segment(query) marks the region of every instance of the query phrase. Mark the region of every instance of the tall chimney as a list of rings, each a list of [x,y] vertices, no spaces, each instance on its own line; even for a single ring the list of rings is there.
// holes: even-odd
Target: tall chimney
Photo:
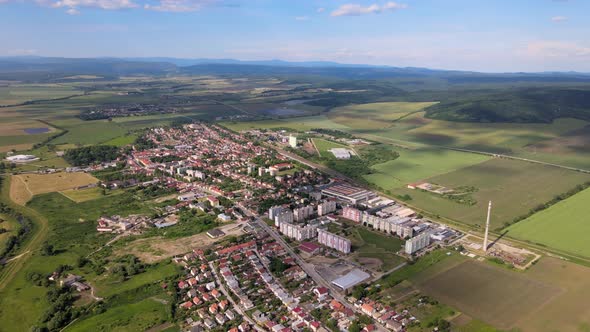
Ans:
[[[488,246],[488,237],[490,218],[492,203],[492,201],[489,201],[487,216],[485,231],[484,238],[483,248],[484,252],[487,252]]]

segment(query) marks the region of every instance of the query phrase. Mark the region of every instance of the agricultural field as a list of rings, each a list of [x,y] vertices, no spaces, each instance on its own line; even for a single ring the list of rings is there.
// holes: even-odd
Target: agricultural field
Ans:
[[[461,314],[451,320],[454,326],[452,331],[471,332],[491,332],[514,330],[525,332],[579,332],[590,323],[590,308],[582,304],[590,294],[590,268],[546,256],[526,271],[516,271],[486,262],[480,262],[455,253],[439,249],[418,260],[415,264],[407,266],[383,278],[381,284],[385,286],[378,296],[385,300],[395,301],[405,294],[410,294],[414,291],[419,291],[449,305]],[[391,287],[390,282],[397,286]]]
[[[69,173],[59,172],[48,174],[27,174],[15,175],[11,177],[10,198],[16,203],[22,205],[26,204],[35,195],[66,190],[96,183],[99,180],[86,173]]]
[[[54,99],[82,93],[81,91],[69,86],[57,84],[37,84],[23,85],[20,84],[16,85],[0,86],[0,105],[10,105],[22,103],[27,101],[43,99]]]
[[[590,233],[590,225],[587,218],[590,214],[590,189],[587,189],[565,200],[561,201],[547,209],[539,212],[524,220],[507,228],[508,236],[532,242],[574,254],[590,257],[590,243],[586,235]]]
[[[270,129],[287,128],[296,131],[302,132],[311,130],[315,128],[338,129],[342,130],[348,128],[344,125],[338,124],[333,122],[323,115],[318,116],[302,117],[279,120],[266,120],[242,122],[236,122],[226,121],[220,122],[220,124],[234,131],[243,131],[255,129]]]
[[[488,200],[492,200],[493,204],[491,223],[492,229],[499,229],[504,227],[505,223],[511,222],[516,218],[529,212],[532,208],[549,201],[557,195],[567,192],[580,184],[590,180],[590,175],[549,166],[528,163],[514,160],[496,158],[481,163],[444,174],[425,179],[425,181],[453,188],[468,186],[478,189],[472,195],[477,203],[472,205],[462,204],[453,201],[436,194],[404,188],[395,189],[394,194],[405,195],[410,195],[412,199],[409,204],[440,216],[449,218],[469,225],[484,225],[487,208]]]
[[[489,160],[488,156],[431,148],[420,148],[418,149],[396,149],[400,156],[394,160],[372,166],[374,173],[363,176],[368,182],[379,186],[385,190],[392,190],[403,187],[410,183],[422,180],[433,176],[450,172]]]
[[[342,124],[354,129],[375,129],[386,128],[392,125],[396,121],[412,113],[417,112],[437,103],[435,102],[381,102],[377,103],[359,104],[354,105],[339,107],[329,111],[326,116],[332,121],[336,123]]]

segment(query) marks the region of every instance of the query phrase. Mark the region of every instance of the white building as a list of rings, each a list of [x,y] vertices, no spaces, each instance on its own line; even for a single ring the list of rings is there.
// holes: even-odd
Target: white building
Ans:
[[[345,238],[329,232],[320,228],[318,231],[318,241],[319,243],[336,250],[347,254],[351,252],[351,241]]]
[[[289,138],[289,146],[293,147],[291,148],[296,148],[297,146],[297,137],[295,136],[290,135]]]
[[[21,163],[33,161],[38,160],[38,159],[36,156],[32,155],[26,155],[18,154],[20,155],[15,155],[7,157],[6,160],[10,162]]]
[[[294,215],[294,220],[298,222],[300,222],[304,221],[308,218],[313,214],[314,210],[312,206],[305,206],[303,207],[297,208],[293,211]]]
[[[318,225],[307,225],[303,226],[290,223],[281,223],[279,227],[281,234],[298,241],[301,241],[317,237],[317,233]]]
[[[406,241],[405,246],[405,252],[408,254],[412,254],[426,247],[430,244],[430,237],[431,233],[427,231],[427,232],[422,233],[417,236],[410,239]]]
[[[346,160],[351,158],[351,152],[349,149],[341,148],[333,148],[329,150],[334,156],[335,158],[339,159]]]
[[[288,210],[284,210],[277,215],[276,215],[274,219],[276,228],[277,227],[281,227],[279,226],[283,223],[293,223],[294,219],[294,217],[292,211],[287,209]]]
[[[269,209],[268,214],[269,219],[274,220],[277,215],[281,212],[283,211],[283,207],[279,206],[274,206]]]
[[[325,201],[318,205],[317,209],[319,217],[330,213],[336,211],[336,202],[334,201]]]

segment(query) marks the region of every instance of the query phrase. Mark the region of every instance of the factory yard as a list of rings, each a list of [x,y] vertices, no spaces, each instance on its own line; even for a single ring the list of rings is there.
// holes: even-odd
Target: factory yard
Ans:
[[[59,172],[48,174],[25,174],[12,176],[10,191],[10,196],[13,201],[21,205],[25,205],[35,195],[46,193],[61,191],[93,185],[99,180],[86,173],[69,173]]]

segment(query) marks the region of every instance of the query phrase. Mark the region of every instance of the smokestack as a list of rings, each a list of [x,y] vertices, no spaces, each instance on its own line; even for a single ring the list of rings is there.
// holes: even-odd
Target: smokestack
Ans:
[[[485,231],[484,238],[483,248],[484,252],[487,252],[488,246],[488,237],[490,218],[492,203],[492,201],[489,201],[487,216]]]

